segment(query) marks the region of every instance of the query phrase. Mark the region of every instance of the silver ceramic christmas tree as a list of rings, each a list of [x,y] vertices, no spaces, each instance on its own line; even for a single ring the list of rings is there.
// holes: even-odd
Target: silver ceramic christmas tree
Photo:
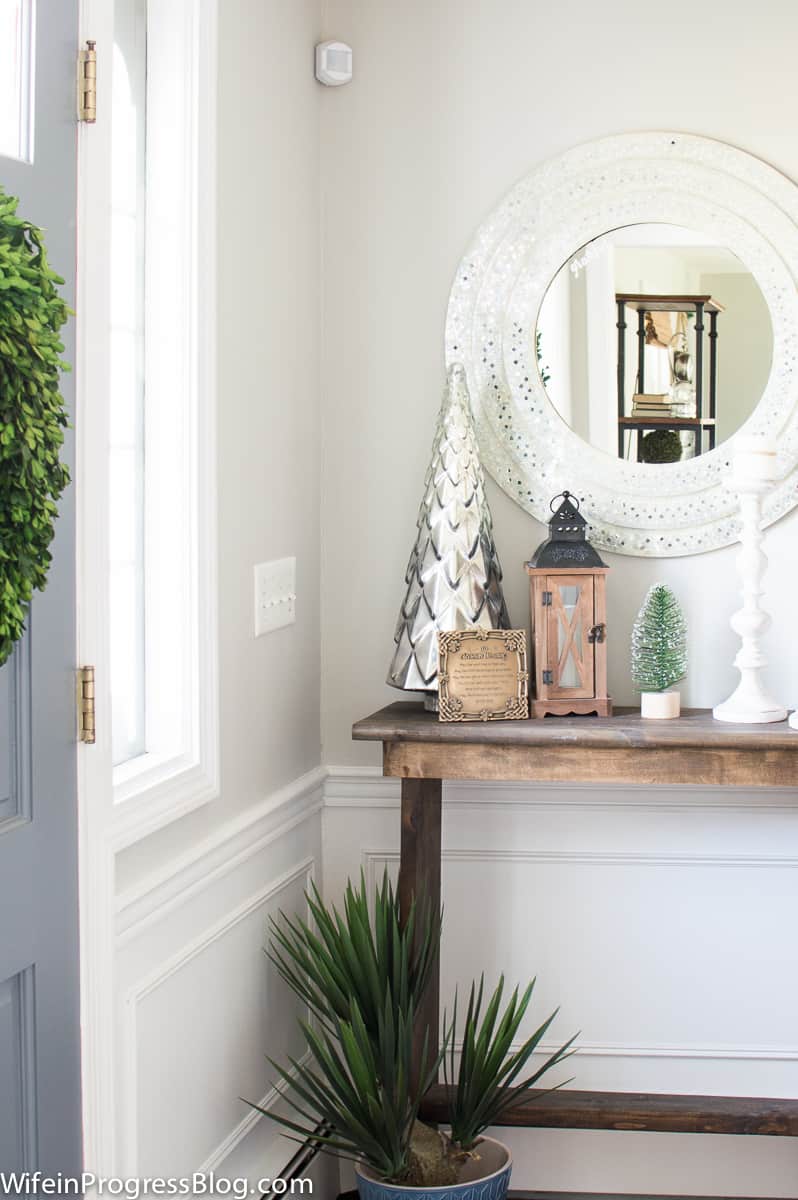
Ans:
[[[453,364],[449,372],[417,523],[418,532],[405,576],[407,588],[395,632],[395,650],[386,682],[397,688],[428,692],[425,702],[428,708],[437,708],[438,632],[474,628],[510,628],[501,585],[502,573],[492,535],[492,522],[484,490],[484,480],[464,370],[460,364]]]

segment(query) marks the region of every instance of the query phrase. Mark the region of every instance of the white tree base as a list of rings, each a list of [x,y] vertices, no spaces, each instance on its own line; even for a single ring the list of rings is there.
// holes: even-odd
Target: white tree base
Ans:
[[[680,716],[680,692],[675,690],[660,692],[641,692],[641,718],[646,719],[673,719]]]
[[[798,730],[798,710],[790,715],[789,723],[791,728]]]

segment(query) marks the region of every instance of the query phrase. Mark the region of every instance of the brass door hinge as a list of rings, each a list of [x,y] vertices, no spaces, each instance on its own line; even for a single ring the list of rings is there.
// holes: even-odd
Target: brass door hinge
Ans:
[[[96,41],[88,40],[85,49],[80,51],[78,62],[78,114],[80,122],[91,123],[96,123],[96,106],[97,64]]]
[[[79,741],[89,744],[95,744],[95,666],[84,666],[78,670],[78,735]]]

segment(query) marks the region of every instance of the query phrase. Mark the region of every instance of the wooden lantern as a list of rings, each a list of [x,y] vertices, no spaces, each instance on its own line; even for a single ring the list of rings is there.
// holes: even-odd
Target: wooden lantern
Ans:
[[[534,661],[535,694],[531,704],[532,716],[579,714],[612,715],[612,702],[607,693],[606,582],[608,568],[586,538],[586,522],[579,512],[578,501],[566,491],[549,524],[549,535],[526,565],[530,581],[531,626]]]

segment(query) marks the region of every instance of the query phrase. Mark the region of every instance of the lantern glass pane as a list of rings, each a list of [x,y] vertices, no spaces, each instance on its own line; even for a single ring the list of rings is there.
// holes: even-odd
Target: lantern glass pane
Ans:
[[[583,634],[581,614],[579,603],[581,587],[577,585],[567,585],[559,587],[564,619],[559,622],[558,631],[558,659],[561,665],[559,677],[559,686],[563,688],[576,688],[581,686],[581,678],[578,667],[583,657]],[[564,662],[563,657],[567,645],[568,649]]]

